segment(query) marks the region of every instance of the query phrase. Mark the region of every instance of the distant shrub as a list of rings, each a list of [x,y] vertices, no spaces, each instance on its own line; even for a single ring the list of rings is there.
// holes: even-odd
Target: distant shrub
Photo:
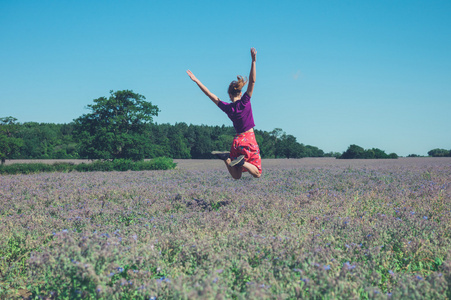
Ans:
[[[398,157],[399,156],[395,153],[390,153],[388,156],[388,158],[393,159],[397,159]]]
[[[135,163],[133,161],[125,159],[116,159],[111,162],[113,170],[118,171],[125,171],[132,170],[134,169],[134,165]]]
[[[31,164],[24,163],[20,163],[22,164],[2,165],[0,167],[0,174],[26,174],[44,172],[50,172],[55,171],[54,167],[51,165],[46,164],[42,163],[29,163]]]
[[[161,157],[145,162],[141,162],[142,166],[142,170],[146,169],[147,170],[165,170],[172,169],[176,167],[176,165],[171,158]]]
[[[38,163],[26,163],[6,165],[0,165],[0,174],[26,174],[46,172],[72,172],[70,171],[86,172],[101,171],[99,172],[116,171],[123,171],[162,170],[174,169],[176,165],[171,158],[161,157],[160,158],[156,158],[149,161],[139,161],[135,162],[131,160],[121,159],[117,159],[113,161],[102,161],[98,160],[91,163],[83,163],[76,165],[72,163],[56,163],[52,164]]]
[[[75,166],[75,170],[82,172],[102,171],[113,171],[112,162],[108,161],[102,161],[98,160],[88,164],[82,163],[80,164]]]
[[[398,155],[395,153],[386,154],[383,150],[376,148],[369,149],[365,150],[365,149],[357,145],[349,145],[348,149],[340,156],[336,158],[345,159],[397,159]]]
[[[53,167],[54,171],[61,172],[68,172],[72,170],[73,170],[74,166],[75,166],[74,163],[53,163],[55,164],[51,165]]]
[[[362,147],[355,145],[350,145],[348,148],[339,158],[344,159],[354,159],[365,158],[365,151]]]
[[[430,150],[428,153],[429,156],[436,157],[447,157],[451,156],[451,149],[450,151],[443,149],[435,148],[437,149]]]

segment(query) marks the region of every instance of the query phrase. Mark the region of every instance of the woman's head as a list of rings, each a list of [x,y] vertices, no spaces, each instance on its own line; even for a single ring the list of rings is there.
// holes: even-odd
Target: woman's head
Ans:
[[[247,79],[239,75],[238,77],[237,75],[237,80],[231,82],[228,89],[228,93],[231,99],[232,99],[240,95],[242,88],[246,85],[247,81]]]

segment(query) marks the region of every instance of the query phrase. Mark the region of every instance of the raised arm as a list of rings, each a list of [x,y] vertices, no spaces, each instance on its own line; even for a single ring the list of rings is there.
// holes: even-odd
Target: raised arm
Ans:
[[[257,52],[255,48],[251,48],[251,53],[252,61],[248,84],[247,93],[250,96],[252,96],[253,91],[256,79],[256,56]]]
[[[202,84],[194,75],[190,70],[188,70],[186,71],[189,76],[199,87],[217,106],[220,100],[217,96],[210,92],[207,87]]]

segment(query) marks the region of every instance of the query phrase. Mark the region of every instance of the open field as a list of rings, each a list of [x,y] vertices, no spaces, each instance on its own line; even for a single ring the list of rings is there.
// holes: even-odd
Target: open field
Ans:
[[[263,160],[264,173],[259,180],[246,174],[238,181],[231,179],[220,160],[173,160],[178,163],[177,169],[168,171],[65,173],[50,173],[0,176],[0,298],[99,299],[284,299],[308,298],[319,299],[397,299],[410,297],[437,299],[451,298],[451,158],[405,158],[394,160],[338,160],[331,158],[307,159]]]
[[[263,159],[262,164],[264,171],[267,169],[271,170],[276,169],[320,168],[348,167],[355,168],[375,167],[378,168],[386,167],[401,168],[422,168],[435,167],[444,165],[451,166],[451,158],[449,157],[438,158],[428,157],[417,157],[415,158],[383,159],[350,159],[320,158],[285,159]],[[193,170],[221,170],[225,169],[224,164],[217,160],[193,160],[173,159],[178,165],[178,169]]]
[[[447,157],[414,157],[394,159],[338,159],[327,157],[319,158],[285,159],[262,159],[263,168],[268,169],[288,169],[308,167],[327,167],[344,166],[359,167],[376,166],[380,167],[384,166],[424,168],[442,165],[449,165],[451,162],[451,158]],[[220,161],[213,159],[173,159],[178,165],[178,169],[191,170],[222,170],[226,167]],[[15,159],[11,160],[6,160],[6,165],[18,163],[44,163],[51,164],[61,162],[77,164],[84,163],[89,163],[92,161],[85,159]]]
[[[284,169],[289,168],[316,167],[352,166],[355,167],[377,166],[381,167],[386,166],[415,167],[422,167],[435,166],[444,164],[446,165],[451,163],[451,158],[447,157],[417,157],[413,158],[385,159],[354,159],[316,158],[290,159],[262,159],[263,168],[273,169],[278,168]],[[174,159],[180,169],[189,170],[221,170],[225,168],[223,164],[214,159]],[[92,161],[85,159],[37,159],[21,160],[6,160],[6,165],[17,163],[44,163],[51,164],[61,162],[78,164],[83,163],[89,163]]]

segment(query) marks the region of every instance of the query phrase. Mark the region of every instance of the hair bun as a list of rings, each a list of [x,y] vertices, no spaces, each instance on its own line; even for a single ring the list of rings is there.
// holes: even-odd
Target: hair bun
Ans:
[[[244,77],[240,75],[237,76],[237,81],[232,81],[230,85],[229,86],[228,93],[232,95],[232,96],[236,96],[239,95],[239,94],[244,86],[245,86],[247,82],[247,78]]]

